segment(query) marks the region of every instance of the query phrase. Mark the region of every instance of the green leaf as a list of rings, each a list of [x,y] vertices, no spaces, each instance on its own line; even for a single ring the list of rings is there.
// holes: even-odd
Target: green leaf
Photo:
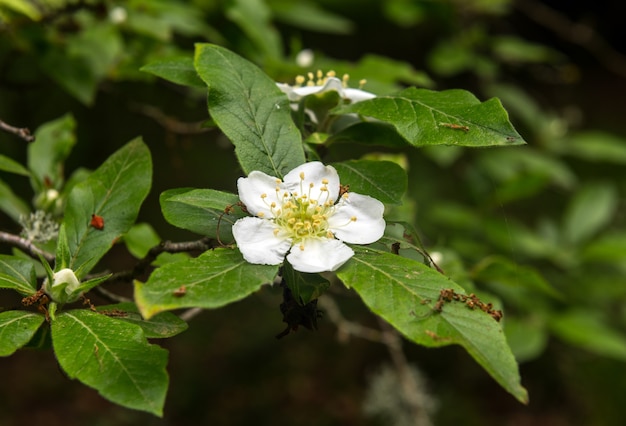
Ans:
[[[133,226],[124,236],[124,241],[130,253],[136,258],[141,259],[147,255],[151,248],[155,247],[162,241],[152,226],[146,223],[141,223]]]
[[[565,141],[568,141],[560,146],[560,150],[563,154],[576,156],[588,161],[613,163],[618,164],[626,164],[626,143],[625,139],[608,133],[597,131],[588,131],[574,134]]]
[[[607,263],[614,263],[620,265],[626,265],[626,231],[617,231],[600,237],[596,239],[587,246],[585,248],[582,254],[583,260]]]
[[[6,311],[0,313],[0,356],[4,357],[9,356],[29,342],[35,334],[45,319],[43,315],[24,311]]]
[[[59,229],[57,240],[57,245],[55,253],[55,270],[58,271],[62,269],[70,267],[71,255],[64,224],[62,224]]]
[[[272,282],[278,270],[278,266],[259,265],[249,263],[243,259],[239,251],[235,249],[215,249],[204,253],[199,257],[165,265],[154,272],[145,284],[135,281],[135,299],[138,307],[143,316],[147,319],[162,311],[192,307],[197,307],[211,309],[220,307],[239,300],[258,290],[263,285]]]
[[[182,188],[165,191],[161,194],[160,201],[163,214],[166,220],[171,224],[180,228],[189,230],[198,234],[214,238],[218,236],[218,226],[220,240],[226,243],[233,240],[231,229],[236,220],[247,215],[241,208],[235,206],[239,201],[238,195],[209,189],[186,189]],[[225,214],[227,206],[234,206],[233,212]]]
[[[180,58],[162,60],[150,63],[139,69],[142,71],[147,72],[174,83],[185,86],[206,88],[206,85],[198,75],[194,66],[194,62],[193,58],[184,57]]]
[[[527,393],[520,383],[520,378],[517,365],[499,323],[486,313],[478,309],[470,309],[462,302],[454,301],[444,304],[440,313],[435,308],[441,289],[451,289],[458,294],[464,294],[463,289],[448,278],[420,262],[377,250],[354,247],[355,256],[337,272],[338,277],[349,287],[354,288],[370,309],[391,324],[413,342],[431,347],[458,344],[464,347],[473,358],[505,389],[523,403],[528,401]]]
[[[349,126],[332,135],[326,142],[329,146],[331,143],[342,142],[355,143],[371,145],[388,146],[386,147],[401,148],[407,146],[407,141],[398,134],[394,127],[388,124],[380,122],[361,122]]]
[[[29,1],[23,0],[0,0],[0,8],[5,7],[13,10],[26,16],[32,20],[37,21],[41,18],[41,12],[37,6]]]
[[[227,18],[239,26],[255,46],[253,52],[261,59],[272,59],[277,60],[282,57],[282,45],[278,31],[272,26],[271,17],[271,13],[265,0],[232,0],[227,3],[224,11]]]
[[[142,328],[146,338],[165,338],[172,337],[186,330],[188,326],[186,322],[170,312],[163,312],[154,316],[148,320],[144,319],[139,312],[137,306],[131,302],[126,302],[112,305],[98,306],[97,311],[105,315],[137,325]]]
[[[12,218],[15,222],[19,222],[21,216],[29,215],[30,209],[27,203],[13,193],[12,189],[4,182],[0,179],[0,210]]]
[[[49,49],[42,58],[43,70],[62,87],[69,93],[83,103],[89,106],[94,100],[100,83],[106,76],[112,67],[116,65],[123,53],[124,44],[118,29],[113,25],[104,20],[100,22],[92,22],[72,37],[68,37],[66,43],[53,49]]]
[[[402,197],[406,191],[408,184],[408,178],[406,172],[398,164],[388,161],[356,160],[332,164],[338,171],[342,185],[349,185],[350,192],[358,193],[368,195],[379,200],[384,203],[397,205],[402,204]]]
[[[525,62],[532,62],[544,64],[551,62],[555,62],[560,59],[563,60],[562,55],[555,50],[541,44],[532,43],[519,37],[507,36],[491,37],[493,53],[506,62],[512,62],[516,63]]]
[[[626,338],[620,333],[609,326],[594,312],[584,311],[580,310],[573,310],[551,317],[549,323],[550,329],[559,337],[569,343],[583,348],[600,355],[609,357],[623,361],[626,361]]]
[[[76,142],[75,130],[76,126],[76,122],[71,114],[67,114],[59,118],[48,122],[39,127],[34,134],[36,138],[34,142],[28,145],[28,168],[31,170],[33,182],[33,188],[39,192],[49,188],[54,188],[59,189],[63,187],[64,179],[64,163]]]
[[[108,274],[103,276],[98,277],[79,283],[81,284],[68,294],[68,301],[73,301],[77,300],[80,296],[104,282],[110,278],[112,274]]]
[[[330,282],[319,274],[304,273],[294,270],[291,264],[284,262],[282,270],[282,275],[284,280],[291,291],[296,302],[303,306],[312,301],[320,297],[330,286]]]
[[[542,354],[546,347],[548,342],[548,331],[544,320],[535,316],[529,316],[521,319],[508,316],[504,324],[504,328],[507,340],[516,358],[520,363],[533,360],[537,358]]]
[[[239,56],[221,47],[208,44],[196,44],[195,66],[200,76],[209,87],[208,104],[209,112],[217,124],[235,146],[235,151],[243,171],[247,174],[256,170],[281,178],[292,169],[305,162],[304,152],[300,135],[291,118],[291,109],[286,95],[280,91],[274,82],[257,67]]]
[[[498,256],[494,255],[484,259],[473,269],[472,274],[473,280],[480,280],[500,285],[531,290],[533,293],[540,292],[548,296],[561,300],[563,299],[563,295],[546,281],[537,270],[529,266],[520,265],[503,256]]]
[[[486,171],[500,182],[515,181],[516,179],[522,181],[527,181],[531,178],[537,176],[543,177],[546,182],[549,180],[554,183],[565,188],[571,188],[575,185],[577,178],[573,171],[568,167],[566,163],[541,151],[528,147],[517,147],[504,150],[492,150],[485,152],[477,159],[476,164],[478,168]]]
[[[0,154],[0,171],[4,171],[25,176],[30,176],[30,172],[23,166],[19,163],[8,157]]]
[[[57,314],[56,318],[52,323],[52,337],[54,352],[61,367],[70,378],[76,378],[85,384],[99,391],[102,396],[113,402],[126,407],[146,411],[161,417],[168,384],[168,377],[165,369],[167,362],[167,351],[155,345],[149,344],[141,328],[136,325],[87,310],[73,310]]]
[[[614,185],[608,182],[600,182],[596,183],[588,183],[576,193],[566,211],[564,219],[564,236],[567,242],[573,244],[577,244],[591,237],[609,223],[617,208],[618,202],[618,194]]]
[[[482,103],[471,93],[461,90],[450,90],[439,92],[423,89],[409,88],[395,95],[383,96],[341,107],[334,113],[355,113],[374,118],[393,125],[401,136],[414,146],[447,145],[478,147],[505,145],[517,145],[525,143],[509,121],[508,115],[496,97]]]
[[[20,259],[9,255],[0,255],[0,288],[4,288],[13,289],[23,295],[31,295],[37,292],[37,284],[35,271],[33,263],[29,261]]]
[[[69,195],[65,212],[64,223],[71,255],[70,268],[84,276],[111,247],[115,241],[130,229],[136,219],[139,209],[151,186],[152,163],[150,153],[146,145],[138,138],[127,144],[112,155],[83,182],[76,184]],[[93,214],[103,217],[104,226],[101,230],[90,225]]]
[[[294,26],[305,30],[314,31],[327,34],[348,34],[353,30],[354,26],[352,22],[342,16],[321,8],[316,2],[306,1],[275,0],[270,3],[277,20],[279,20],[290,26]]]

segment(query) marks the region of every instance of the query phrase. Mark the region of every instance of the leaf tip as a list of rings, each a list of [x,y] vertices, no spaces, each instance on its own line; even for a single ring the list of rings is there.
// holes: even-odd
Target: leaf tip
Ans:
[[[134,279],[134,296],[135,302],[140,313],[145,320],[149,319],[155,315],[160,312],[159,308],[147,302],[143,295],[144,283]]]

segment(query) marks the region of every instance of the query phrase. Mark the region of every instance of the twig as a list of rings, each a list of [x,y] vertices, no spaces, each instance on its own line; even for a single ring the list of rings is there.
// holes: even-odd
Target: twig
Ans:
[[[626,77],[626,57],[614,48],[600,35],[591,26],[578,22],[574,22],[570,20],[562,14],[540,2],[532,0],[518,0],[513,3],[515,7],[537,23],[551,30],[565,40],[571,43],[576,44],[582,47],[595,57],[611,72],[622,77]]]
[[[402,339],[399,333],[394,328],[381,318],[378,318],[381,330],[378,330],[363,326],[357,323],[346,320],[342,315],[335,301],[326,294],[319,298],[319,302],[323,307],[327,316],[337,327],[340,340],[346,340],[350,335],[360,337],[375,342],[384,344],[388,350],[399,381],[413,419],[420,419],[421,422],[415,424],[431,424],[428,420],[428,413],[425,412],[423,402],[420,397],[421,393],[419,384],[416,381],[412,373],[408,362],[402,348]]]
[[[166,114],[161,110],[151,105],[135,104],[131,107],[139,113],[154,120],[165,129],[173,133],[181,135],[194,135],[204,133],[210,131],[210,128],[202,127],[203,121],[195,122],[184,122]]]
[[[100,285],[90,290],[96,293],[100,296],[112,303],[118,303],[131,302],[134,301],[130,298],[116,294],[104,288],[104,287]]]
[[[194,317],[201,313],[204,310],[201,308],[192,308],[185,311],[179,315],[179,318],[187,322],[188,322]]]
[[[333,298],[327,294],[325,294],[319,298],[318,303],[326,315],[337,327],[338,337],[340,341],[344,342],[348,340],[350,336],[354,336],[378,343],[386,343],[383,334],[378,330],[364,326],[358,323],[346,320],[341,313],[338,306]]]
[[[0,121],[0,129],[4,131],[15,135],[27,142],[32,142],[35,140],[35,136],[33,136],[28,128],[20,128],[12,126],[1,120]]]
[[[411,414],[413,419],[423,419],[415,424],[427,424],[428,420],[427,412],[425,413],[423,404],[420,398],[421,391],[419,386],[411,372],[407,359],[402,349],[402,339],[399,333],[388,323],[379,317],[378,319],[380,326],[383,331],[382,334],[386,347],[387,347],[394,366],[397,372],[397,376],[406,399],[410,407]]]
[[[158,255],[165,252],[170,253],[190,252],[197,251],[202,252],[218,246],[213,239],[207,237],[199,240],[186,242],[177,242],[165,241],[156,246],[152,247],[144,258],[139,261],[132,270],[124,271],[113,274],[111,278],[107,282],[130,281],[146,272]]]
[[[7,243],[12,246],[20,249],[25,252],[33,258],[38,259],[40,255],[50,263],[54,262],[55,258],[54,254],[48,252],[39,248],[30,240],[20,237],[20,236],[0,231],[0,242]]]

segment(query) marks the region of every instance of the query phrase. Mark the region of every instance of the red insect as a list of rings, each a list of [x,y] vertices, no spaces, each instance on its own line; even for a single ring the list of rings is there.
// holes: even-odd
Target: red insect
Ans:
[[[92,214],[90,223],[91,224],[89,225],[98,230],[102,230],[104,227],[104,218],[101,216],[94,214]]]

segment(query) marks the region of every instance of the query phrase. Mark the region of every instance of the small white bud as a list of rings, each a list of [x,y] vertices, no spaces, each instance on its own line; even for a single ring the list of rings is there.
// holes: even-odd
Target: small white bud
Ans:
[[[295,61],[297,65],[303,68],[306,68],[311,67],[314,61],[314,52],[310,49],[305,49],[301,51],[296,55]]]

